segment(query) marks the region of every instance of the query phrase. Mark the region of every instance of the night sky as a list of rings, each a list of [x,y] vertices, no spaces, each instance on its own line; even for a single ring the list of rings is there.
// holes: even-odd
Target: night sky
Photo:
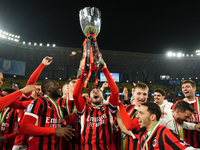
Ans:
[[[101,11],[102,21],[101,31],[97,38],[100,49],[109,50],[155,53],[165,53],[169,50],[186,53],[190,53],[200,48],[200,1],[181,1],[177,2],[171,1],[142,1],[142,0],[131,2],[127,2],[122,0],[117,2],[115,1],[85,1],[51,0],[0,0],[0,29],[15,34],[20,35],[20,41],[33,42],[31,43],[55,44],[60,47],[73,47],[77,48],[81,47],[83,40],[84,42],[85,37],[82,32],[79,22],[79,10],[87,6],[96,7]]]

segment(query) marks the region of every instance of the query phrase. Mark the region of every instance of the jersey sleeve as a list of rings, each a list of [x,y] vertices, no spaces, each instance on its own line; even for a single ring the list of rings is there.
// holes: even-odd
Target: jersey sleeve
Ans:
[[[44,110],[44,104],[41,99],[36,99],[29,104],[27,109],[23,117],[18,131],[19,131],[20,134],[22,134],[36,136],[41,136],[53,134],[55,133],[55,128],[44,127],[40,127],[37,125],[39,117],[43,112]]]
[[[109,108],[111,112],[116,112],[119,100],[119,92],[118,88],[110,74],[107,68],[105,68],[102,70],[108,82],[109,87],[111,91],[111,94],[109,100]]]
[[[30,85],[35,84],[35,83],[40,75],[45,66],[42,62],[32,74],[27,82],[26,86]],[[27,97],[29,97],[31,94],[31,92],[29,93],[23,94]]]
[[[86,107],[86,104],[84,99],[81,94],[82,87],[83,83],[82,82],[82,78],[78,78],[80,79],[77,79],[77,81],[75,85],[75,87],[73,93],[73,97],[76,108],[79,114],[82,114],[84,111]]]
[[[42,62],[38,67],[32,74],[27,82],[26,86],[30,85],[35,84],[35,83],[40,75],[45,66]]]
[[[170,149],[171,150],[175,150],[173,149],[180,150],[184,150],[190,147],[190,145],[188,144],[180,138],[180,136],[171,130],[167,129],[164,135],[164,139],[166,144],[167,144],[168,150]]]
[[[30,102],[31,101],[16,101],[18,100],[14,101],[10,104],[7,106],[9,107],[17,109],[26,109],[26,108]]]
[[[184,120],[183,124],[183,128],[184,128],[188,130],[195,130],[195,126],[196,124],[195,123],[185,122]]]
[[[127,130],[135,130],[139,129],[139,122],[137,118],[131,119],[129,115],[127,113],[125,109],[123,104],[120,102],[119,105],[120,113],[122,120],[123,121],[125,126],[126,126]]]
[[[6,96],[0,98],[0,110],[6,107],[18,98],[22,95],[22,94],[21,90],[17,90],[19,91],[16,91]]]

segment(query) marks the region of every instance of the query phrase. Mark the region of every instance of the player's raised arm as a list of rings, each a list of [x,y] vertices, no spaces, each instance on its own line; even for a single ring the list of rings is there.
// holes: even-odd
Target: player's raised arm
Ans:
[[[116,86],[115,82],[110,74],[109,70],[108,70],[105,62],[103,60],[103,68],[101,69],[105,76],[107,80],[109,87],[111,91],[111,94],[109,99],[110,107],[114,107],[111,109],[116,110],[117,110],[117,108],[119,100],[119,91],[117,85]]]
[[[26,87],[28,85],[35,84],[35,83],[40,75],[45,66],[46,66],[50,65],[53,60],[53,57],[46,56],[45,59],[44,57],[41,63],[37,68],[32,74],[27,82]],[[31,93],[28,93],[24,95],[29,96],[30,96]]]
[[[123,104],[120,102],[119,105],[120,114],[119,118],[121,115],[121,119],[122,119],[125,126],[126,126],[127,130],[135,130],[139,129],[139,123],[137,118],[131,119],[129,115],[127,113],[125,109]]]
[[[8,106],[9,105],[23,94],[24,94],[31,92],[29,91],[36,90],[35,86],[34,85],[30,85],[22,89],[12,93],[13,94],[6,95],[8,96],[2,97],[0,99],[0,109],[2,109]]]
[[[74,102],[79,113],[82,113],[84,109],[86,104],[85,105],[85,101],[81,94],[83,83],[83,79],[82,78],[78,78],[76,83],[75,86],[74,90],[73,91],[73,96]]]

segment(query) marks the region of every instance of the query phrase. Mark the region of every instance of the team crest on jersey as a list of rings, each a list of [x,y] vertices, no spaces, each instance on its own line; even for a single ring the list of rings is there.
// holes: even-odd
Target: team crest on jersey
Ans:
[[[157,139],[154,139],[152,143],[152,144],[154,148],[157,144]]]
[[[33,108],[33,104],[29,104],[27,110],[27,112],[31,112],[32,108]]]

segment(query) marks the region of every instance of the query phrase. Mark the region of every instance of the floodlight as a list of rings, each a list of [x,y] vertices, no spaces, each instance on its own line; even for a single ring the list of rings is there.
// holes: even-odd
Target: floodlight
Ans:
[[[34,43],[35,47],[37,44],[38,43]]]
[[[38,44],[41,46],[42,46],[42,43]]]
[[[49,45],[51,44],[47,44],[47,47],[51,46]]]
[[[193,57],[193,54],[191,54],[191,57]]]
[[[189,54],[185,55],[188,57],[189,57]]]
[[[168,52],[167,55],[169,57],[173,56],[172,55],[172,52]]]
[[[54,44],[51,46],[55,47],[57,45]]]
[[[31,42],[27,43],[30,45],[31,45]]]
[[[76,52],[74,51],[71,52],[72,55],[76,55]]]
[[[183,54],[179,53],[178,52],[177,57],[181,57],[182,55]]]
[[[25,41],[23,41],[23,44],[25,44]]]
[[[177,53],[173,53],[172,57],[173,55],[175,58],[176,54]]]

